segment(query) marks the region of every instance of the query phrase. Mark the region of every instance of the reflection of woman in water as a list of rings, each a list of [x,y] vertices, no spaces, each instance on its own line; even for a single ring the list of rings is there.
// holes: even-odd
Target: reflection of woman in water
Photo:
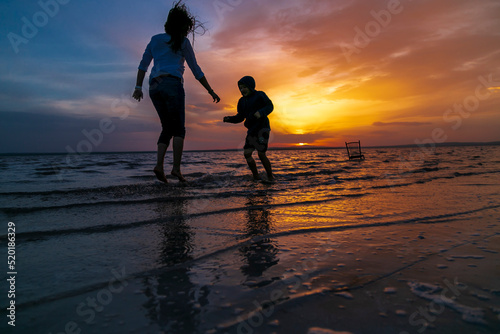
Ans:
[[[243,274],[251,279],[261,277],[267,269],[277,264],[279,260],[277,258],[278,250],[276,241],[270,238],[263,238],[249,245],[241,246],[240,251],[245,258],[247,263],[240,268]],[[251,237],[265,235],[271,232],[272,228],[270,220],[270,211],[264,207],[270,203],[267,196],[252,196],[248,197],[248,204],[249,208],[247,214],[248,222],[246,226],[246,237]]]
[[[173,168],[170,174],[185,182],[180,169],[185,133],[185,95],[183,84],[184,63],[186,61],[194,76],[206,89],[216,103],[220,102],[220,98],[211,88],[203,72],[197,63],[193,49],[186,36],[196,29],[196,20],[189,12],[186,6],[178,1],[170,11],[165,26],[165,33],[153,36],[144,53],[138,69],[136,85],[133,96],[138,102],[143,98],[142,85],[150,63],[154,58],[154,65],[151,71],[149,81],[149,95],[161,120],[162,130],[157,143],[157,163],[153,171],[160,181],[167,183],[164,171],[164,158],[171,139],[173,136]]]
[[[187,201],[181,200],[158,204],[158,217],[160,221],[157,234],[161,239],[158,245],[158,267],[157,274],[145,277],[143,281],[144,287],[144,294],[147,299],[143,306],[148,317],[166,333],[195,333],[200,325],[201,315],[201,307],[197,307],[197,303],[201,306],[208,304],[209,288],[192,282],[191,266],[188,261],[193,259],[194,233],[184,219],[186,213]]]

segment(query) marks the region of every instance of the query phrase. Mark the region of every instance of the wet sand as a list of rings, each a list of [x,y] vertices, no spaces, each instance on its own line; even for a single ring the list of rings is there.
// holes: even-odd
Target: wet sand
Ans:
[[[348,226],[307,234],[279,233],[256,237],[243,241],[235,247],[171,267],[130,275],[118,268],[107,283],[89,287],[69,295],[54,296],[40,305],[30,305],[28,314],[19,311],[19,318],[35,320],[37,328],[47,328],[47,333],[131,333],[396,333],[498,333],[500,329],[500,243],[498,207],[479,213],[472,213],[450,219],[444,217],[393,225],[382,224],[378,226],[352,229]],[[250,263],[242,263],[239,254],[247,248],[252,254],[248,256]],[[280,253],[274,255],[270,239],[279,239]],[[57,314],[57,318],[38,318],[44,314]],[[35,329],[25,325],[23,334]]]
[[[251,330],[251,326],[261,322],[258,313],[246,315],[246,322],[230,328],[238,333],[375,333],[500,333],[500,238],[496,219],[485,219],[472,226],[459,222],[436,224],[431,230],[424,224],[391,228],[366,228],[363,235],[350,235],[334,249],[332,256],[325,260],[330,264],[331,270],[318,275],[312,282],[304,282],[299,289],[304,296],[292,298],[260,311],[260,315],[264,315],[264,325]]]

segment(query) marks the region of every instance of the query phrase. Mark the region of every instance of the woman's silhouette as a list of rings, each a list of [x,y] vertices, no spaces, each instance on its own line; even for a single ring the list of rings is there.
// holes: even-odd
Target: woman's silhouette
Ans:
[[[211,88],[203,72],[197,63],[193,49],[187,35],[196,29],[196,20],[189,12],[188,8],[179,0],[170,11],[165,26],[165,33],[153,36],[144,53],[138,69],[136,86],[132,97],[139,101],[143,98],[142,87],[145,75],[152,60],[154,60],[154,65],[151,71],[149,81],[149,91],[150,97],[160,118],[162,126],[162,131],[157,143],[157,163],[153,170],[157,178],[161,181],[167,183],[164,171],[164,158],[171,139],[173,138],[173,167],[171,173],[181,181],[185,181],[180,169],[185,133],[185,96],[183,84],[184,65],[186,61],[194,76],[207,90],[215,102],[219,102],[220,98]]]

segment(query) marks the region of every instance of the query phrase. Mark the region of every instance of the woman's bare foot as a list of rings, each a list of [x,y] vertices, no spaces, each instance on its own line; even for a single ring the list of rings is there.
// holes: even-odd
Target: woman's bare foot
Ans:
[[[164,171],[159,169],[155,167],[153,170],[153,171],[156,176],[158,180],[164,183],[168,183],[168,182],[164,173]]]
[[[183,176],[180,171],[172,170],[171,173],[171,175],[178,178],[180,182],[186,182],[186,180]]]

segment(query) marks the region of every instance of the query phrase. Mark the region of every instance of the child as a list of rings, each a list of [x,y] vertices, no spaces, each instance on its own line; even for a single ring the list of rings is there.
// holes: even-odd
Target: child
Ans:
[[[253,77],[249,76],[245,76],[237,82],[240,91],[243,96],[239,99],[237,107],[237,115],[224,117],[223,121],[230,123],[239,123],[245,120],[244,126],[248,129],[244,147],[244,155],[246,160],[255,180],[260,179],[257,169],[256,163],[252,156],[253,151],[257,150],[260,159],[266,171],[269,182],[274,179],[270,162],[266,155],[267,150],[270,130],[270,123],[267,116],[272,112],[274,107],[271,101],[264,92],[255,90],[255,81]]]

